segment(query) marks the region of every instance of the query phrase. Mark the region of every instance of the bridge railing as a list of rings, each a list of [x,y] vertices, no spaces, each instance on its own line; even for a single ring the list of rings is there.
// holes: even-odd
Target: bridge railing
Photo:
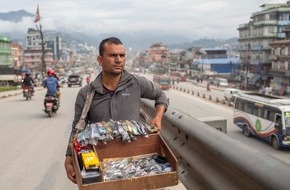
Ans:
[[[187,189],[213,189],[222,190],[249,189],[261,190],[270,189],[290,189],[289,177],[290,175],[290,166],[283,162],[238,141],[227,135],[227,134],[215,129],[200,121],[189,116],[183,114],[169,107],[164,116],[160,133],[177,158],[179,163],[179,178]],[[141,100],[142,109],[146,114],[149,119],[153,117],[155,113],[153,102],[146,100]]]

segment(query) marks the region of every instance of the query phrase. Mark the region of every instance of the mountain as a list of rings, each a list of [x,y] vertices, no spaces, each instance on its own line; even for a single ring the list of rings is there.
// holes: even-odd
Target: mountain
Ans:
[[[28,12],[24,10],[20,10],[16,11],[13,11],[5,13],[0,13],[0,20],[15,22],[19,22],[24,17],[35,17],[35,15]]]
[[[170,48],[176,48],[183,49],[193,47],[222,47],[226,44],[229,44],[230,47],[236,46],[238,43],[236,37],[230,40],[225,40],[207,39],[207,38],[196,40],[183,36],[173,34],[163,33],[158,33],[150,31],[134,32],[113,33],[95,34],[86,34],[78,32],[68,31],[47,31],[44,29],[43,31],[45,38],[54,39],[54,38],[50,38],[50,34],[53,37],[56,35],[58,35],[68,42],[72,40],[78,42],[83,42],[89,45],[98,46],[101,40],[107,37],[114,36],[118,36],[126,46],[134,49],[138,51],[144,51],[153,44],[161,42],[166,45]],[[18,11],[13,11],[5,13],[0,13],[0,20],[8,21],[16,23],[20,22],[23,17],[35,17],[35,15],[23,10]],[[27,30],[22,32],[24,33],[14,31],[9,33],[2,33],[2,35],[11,37],[10,38],[14,41],[21,44],[25,44],[24,42],[26,35]]]

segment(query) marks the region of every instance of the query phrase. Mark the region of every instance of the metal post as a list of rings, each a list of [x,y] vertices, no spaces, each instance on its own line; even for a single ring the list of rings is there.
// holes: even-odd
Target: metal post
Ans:
[[[202,62],[201,75],[203,75],[204,65],[203,67],[204,61],[202,56]]]
[[[45,43],[43,37],[42,26],[40,23],[39,27],[36,25],[37,28],[40,33],[41,39],[42,57],[41,55],[41,67],[42,79],[44,78],[44,74],[46,70],[46,65],[44,56],[45,54]]]
[[[249,42],[248,44],[247,51],[247,55],[246,70],[245,84],[245,88],[247,91],[248,83],[248,73],[250,61],[251,56],[250,55],[250,50],[251,46]]]

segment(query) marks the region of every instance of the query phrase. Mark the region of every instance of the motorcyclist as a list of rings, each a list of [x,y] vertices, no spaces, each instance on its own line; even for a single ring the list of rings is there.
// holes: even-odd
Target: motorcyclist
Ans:
[[[32,95],[34,94],[34,83],[35,83],[33,79],[30,77],[30,74],[31,73],[27,72],[25,74],[24,80],[23,78],[22,84],[23,88],[26,86],[28,86],[31,91]]]
[[[54,70],[50,69],[52,70],[48,70],[47,74],[48,76],[46,80],[45,78],[44,84],[44,88],[47,88],[47,92],[46,95],[52,95],[56,97],[57,97],[58,91],[58,87],[59,89],[60,85],[58,81],[54,76],[55,73]]]

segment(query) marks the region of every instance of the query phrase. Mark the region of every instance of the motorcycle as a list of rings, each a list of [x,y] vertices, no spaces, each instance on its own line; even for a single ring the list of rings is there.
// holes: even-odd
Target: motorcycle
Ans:
[[[45,107],[44,112],[48,114],[49,117],[53,117],[51,116],[56,113],[59,107],[59,104],[58,99],[56,95],[51,95],[47,94],[45,97],[44,104]]]
[[[25,97],[27,101],[28,100],[30,99],[31,100],[32,95],[32,91],[31,87],[30,87],[27,85],[26,84],[23,88],[23,97]]]

